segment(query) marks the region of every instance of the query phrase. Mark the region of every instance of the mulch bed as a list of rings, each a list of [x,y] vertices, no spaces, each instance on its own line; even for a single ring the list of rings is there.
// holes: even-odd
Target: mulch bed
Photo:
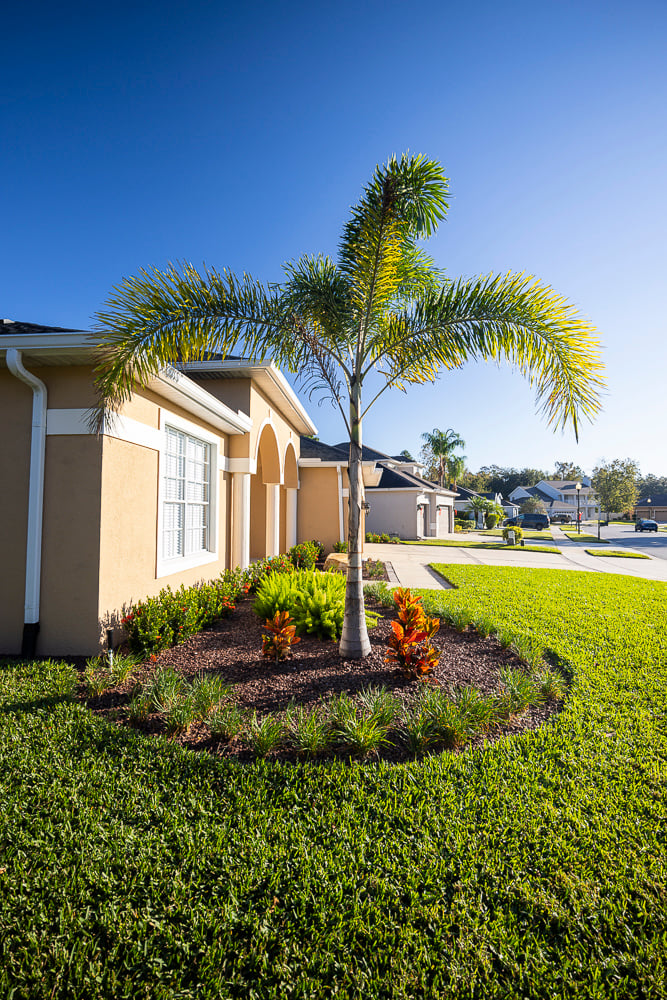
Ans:
[[[421,685],[384,660],[394,612],[369,603],[367,608],[385,615],[369,634],[373,651],[361,661],[341,659],[336,643],[306,636],[293,647],[291,659],[277,663],[262,657],[262,623],[252,611],[252,599],[241,600],[232,615],[178,646],[165,651],[135,671],[134,679],[86,702],[90,710],[120,725],[128,725],[127,707],[134,684],[149,677],[158,667],[171,666],[188,678],[207,672],[219,674],[234,687],[234,700],[242,708],[262,714],[283,712],[290,703],[307,706],[345,691],[352,695],[369,686],[384,685],[407,704],[415,699]],[[524,667],[522,660],[492,637],[483,638],[471,627],[460,633],[444,625],[431,641],[442,655],[434,674],[435,682],[451,693],[457,687],[473,686],[487,694],[498,692],[502,667]],[[206,751],[220,757],[250,760],[255,758],[239,738],[228,742],[213,738],[206,724],[194,723],[186,734],[171,738],[188,748]],[[510,718],[505,725],[470,741],[474,745],[496,740],[504,736],[538,728],[562,706],[552,701]],[[165,734],[163,718],[154,714],[140,728],[148,734]],[[406,751],[392,746],[379,755],[394,762],[409,759]],[[269,756],[283,760],[296,759],[296,755],[282,750]]]

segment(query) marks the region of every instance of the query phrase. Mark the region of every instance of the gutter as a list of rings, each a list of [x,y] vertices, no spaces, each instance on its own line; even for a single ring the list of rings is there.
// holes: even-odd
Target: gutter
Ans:
[[[43,507],[46,430],[47,390],[42,381],[23,367],[21,351],[15,348],[8,348],[6,354],[7,367],[14,376],[31,388],[33,396],[30,462],[26,557],[24,621],[21,652],[21,656],[31,658],[35,656],[37,637],[39,630]]]

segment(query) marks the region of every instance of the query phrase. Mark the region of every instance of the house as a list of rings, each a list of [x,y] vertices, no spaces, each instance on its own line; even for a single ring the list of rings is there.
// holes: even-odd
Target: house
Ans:
[[[454,532],[454,491],[444,489],[422,478],[418,473],[423,466],[419,463],[401,456],[395,457],[363,445],[362,450],[362,471],[366,504],[370,505],[365,518],[365,530],[379,534],[385,533],[407,539],[444,537]],[[307,486],[306,469],[311,477],[317,475],[320,482],[326,467],[339,469],[338,492],[341,510],[347,494],[347,476],[349,445],[346,441],[332,446],[302,439],[299,467],[302,490]],[[341,541],[346,537],[344,518],[341,522]],[[330,491],[334,492],[334,484],[330,474]]]
[[[491,491],[491,492],[478,493],[463,487],[458,487],[455,499],[456,512],[469,511],[474,510],[470,502],[475,498],[480,498],[487,499],[503,509],[506,518],[512,518],[516,516],[519,508],[517,504],[505,498],[499,493]]]
[[[229,357],[165,368],[144,387],[137,387],[114,421],[106,417],[101,435],[90,432],[89,415],[96,402],[94,386],[95,340],[88,332],[5,320],[0,322],[0,466],[2,473],[3,572],[0,579],[0,653],[89,655],[99,650],[107,628],[115,629],[127,606],[168,586],[174,587],[216,577],[222,570],[288,549],[296,540],[316,536],[316,519],[300,512],[299,467],[302,435],[313,435],[317,430],[284,376],[271,362]]]
[[[655,520],[659,522],[667,522],[667,494],[663,493],[652,493],[640,498],[635,505],[635,513],[637,518],[646,518]]]
[[[578,509],[581,513],[581,520],[596,518],[600,512],[599,504],[591,485],[591,480],[587,477],[581,477],[581,489],[577,491],[577,480],[542,480],[534,486],[526,487],[517,487],[510,494],[509,499],[521,506],[525,500],[531,497],[536,498],[542,501],[546,512],[552,520],[557,515],[566,514],[576,521]]]

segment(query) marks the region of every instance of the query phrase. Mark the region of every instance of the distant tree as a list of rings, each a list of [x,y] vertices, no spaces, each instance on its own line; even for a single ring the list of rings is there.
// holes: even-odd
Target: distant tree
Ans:
[[[399,453],[398,457],[405,459],[407,461],[415,461],[412,455],[408,449],[404,449]]]
[[[544,502],[538,497],[531,496],[522,502],[520,508],[520,512],[525,514],[530,513],[542,513],[546,512],[546,508]]]
[[[460,485],[474,492],[481,493],[489,491],[490,476],[482,471],[474,473],[466,469],[460,478]]]
[[[435,427],[432,432],[424,432],[421,436],[425,443],[422,449],[422,453],[425,464],[429,471],[437,467],[437,480],[441,488],[444,486],[445,473],[447,460],[457,448],[465,447],[465,442],[452,428],[442,431]]]
[[[660,477],[649,473],[646,477],[638,477],[636,484],[640,498],[646,497],[655,494],[667,493],[667,476]]]
[[[601,508],[608,514],[612,512],[622,512],[634,506],[639,495],[636,483],[639,475],[639,468],[636,462],[628,458],[624,460],[618,459],[608,463],[603,463],[595,468],[592,479],[592,484],[600,503]]]
[[[507,497],[517,486],[534,486],[541,480],[549,478],[548,473],[538,469],[525,468],[521,469],[502,467],[493,465],[481,467],[476,476],[483,480],[486,484],[483,489],[478,486],[469,486],[466,479],[466,487],[481,492],[495,492]]]
[[[457,490],[458,481],[463,475],[465,471],[465,456],[450,456],[446,461],[448,481],[451,489]]]
[[[555,462],[555,468],[553,478],[561,480],[580,480],[585,474],[579,466],[573,463],[564,461]]]

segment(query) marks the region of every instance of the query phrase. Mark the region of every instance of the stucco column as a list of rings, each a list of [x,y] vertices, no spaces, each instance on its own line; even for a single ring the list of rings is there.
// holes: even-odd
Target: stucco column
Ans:
[[[280,534],[280,484],[266,484],[266,552],[268,558],[279,554]]]
[[[232,568],[239,567],[243,570],[249,566],[250,519],[250,486],[251,476],[247,473],[232,473],[232,529],[231,564]]]
[[[288,550],[297,543],[297,488],[286,488],[286,546]]]

